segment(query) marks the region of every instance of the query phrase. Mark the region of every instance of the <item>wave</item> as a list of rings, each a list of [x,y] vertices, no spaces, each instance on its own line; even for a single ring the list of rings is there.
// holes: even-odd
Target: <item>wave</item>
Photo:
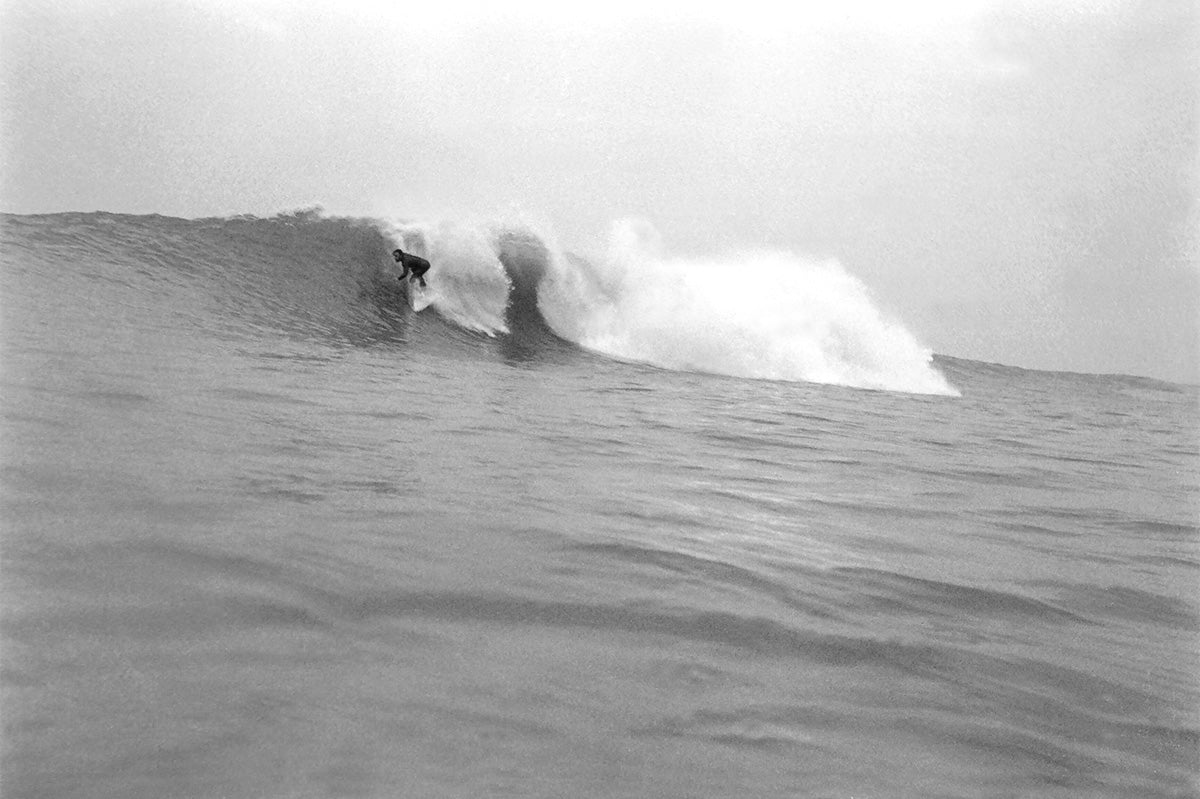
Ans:
[[[553,335],[603,355],[667,368],[752,378],[825,383],[864,388],[947,395],[959,394],[933,365],[932,356],[902,325],[885,317],[873,303],[865,286],[834,261],[815,262],[780,251],[751,251],[710,258],[673,257],[665,253],[654,227],[639,220],[623,220],[614,225],[607,251],[595,259],[562,252],[528,224],[448,222],[395,224],[388,231],[399,245],[423,254],[431,261],[430,283],[436,285],[433,306],[439,314],[461,327],[491,335]]]
[[[80,304],[99,304],[94,278],[105,278],[116,291],[148,292],[172,326],[189,320],[221,336],[252,337],[269,328],[291,337],[353,346],[387,342],[478,350],[481,336],[495,339],[505,358],[528,359],[583,349],[607,357],[665,368],[750,378],[813,382],[892,391],[957,395],[925,350],[901,324],[887,319],[874,305],[865,286],[834,261],[813,262],[787,252],[753,251],[706,258],[670,256],[648,223],[627,220],[614,224],[607,250],[589,258],[561,250],[550,237],[525,221],[390,222],[328,216],[313,209],[265,218],[248,216],[191,220],[101,213],[4,217],[2,226],[11,257],[41,265],[63,300],[78,293]],[[389,251],[398,245],[429,258],[433,313],[409,314]],[[84,279],[76,289],[63,283],[66,268]],[[103,301],[114,308],[126,302],[115,294]]]

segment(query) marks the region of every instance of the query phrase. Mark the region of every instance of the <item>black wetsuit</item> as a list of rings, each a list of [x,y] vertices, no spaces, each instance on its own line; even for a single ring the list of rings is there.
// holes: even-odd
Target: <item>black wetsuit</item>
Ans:
[[[398,279],[403,280],[411,273],[413,277],[417,278],[423,288],[426,284],[424,275],[430,268],[430,263],[425,259],[402,251],[398,249],[393,252],[393,256],[397,262],[401,264],[403,272]]]

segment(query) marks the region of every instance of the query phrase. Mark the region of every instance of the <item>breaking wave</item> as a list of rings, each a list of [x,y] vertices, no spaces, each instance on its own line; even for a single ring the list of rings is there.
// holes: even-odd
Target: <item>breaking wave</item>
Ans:
[[[311,209],[269,218],[243,217],[192,220],[97,213],[3,218],[6,234],[32,267],[44,271],[46,294],[80,295],[80,303],[124,307],[140,292],[152,298],[166,328],[190,322],[221,336],[254,336],[269,328],[291,337],[353,346],[385,342],[478,349],[481,337],[492,337],[506,357],[536,358],[583,349],[607,357],[665,368],[759,379],[803,381],[904,392],[958,395],[932,362],[932,354],[899,323],[881,313],[863,284],[834,261],[816,262],[782,251],[749,251],[699,259],[666,253],[651,225],[636,221],[616,222],[604,251],[584,256],[562,250],[551,237],[526,222],[465,221],[399,223],[331,217]],[[389,252],[398,245],[429,258],[432,310],[410,313]]]
[[[898,322],[886,318],[874,304],[864,284],[835,261],[816,262],[782,251],[749,251],[708,258],[678,257],[665,252],[652,225],[627,219],[614,225],[606,252],[585,258],[564,252],[527,224],[443,222],[395,224],[387,231],[397,243],[430,259],[435,311],[461,327],[495,336],[527,336],[545,327],[556,336],[603,355],[667,368],[751,378],[816,382],[864,388],[949,395],[958,394],[932,364],[932,353]]]

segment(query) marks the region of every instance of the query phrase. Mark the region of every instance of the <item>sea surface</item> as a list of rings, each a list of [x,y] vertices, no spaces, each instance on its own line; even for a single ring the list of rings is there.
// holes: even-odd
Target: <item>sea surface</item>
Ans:
[[[560,252],[550,237],[521,222],[419,224],[333,218],[308,210],[271,218],[183,219],[91,213],[0,217],[0,412],[3,743],[0,795],[23,797],[1166,797],[1200,795],[1200,449],[1200,390],[1146,378],[1032,371],[929,354],[843,267],[783,253],[743,253],[706,263],[667,253],[644,224],[618,225],[609,252],[586,257]],[[414,314],[388,252],[399,245],[431,258],[435,306]],[[733,263],[745,280],[718,280]]]

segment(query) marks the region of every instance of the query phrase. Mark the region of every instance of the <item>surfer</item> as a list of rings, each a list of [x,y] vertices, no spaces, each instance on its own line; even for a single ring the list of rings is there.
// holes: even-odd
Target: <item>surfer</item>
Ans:
[[[396,262],[402,265],[403,271],[398,279],[402,281],[410,275],[418,280],[422,289],[427,286],[424,275],[430,268],[430,263],[426,259],[404,252],[398,248],[391,253]]]

